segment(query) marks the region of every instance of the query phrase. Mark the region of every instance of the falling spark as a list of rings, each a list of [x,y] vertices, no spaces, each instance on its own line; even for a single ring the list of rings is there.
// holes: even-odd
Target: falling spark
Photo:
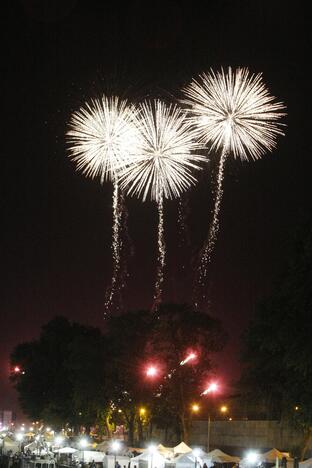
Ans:
[[[158,255],[156,281],[154,299],[154,306],[156,307],[161,301],[162,289],[164,278],[165,256],[166,252],[166,248],[164,236],[164,224],[163,201],[163,197],[160,197],[158,204],[158,215],[159,219],[158,226]]]
[[[207,275],[207,266],[210,262],[212,253],[216,242],[219,229],[219,215],[223,193],[224,166],[227,155],[226,147],[224,148],[220,158],[217,179],[217,184],[215,196],[215,200],[212,219],[209,231],[207,240],[201,252],[201,258],[199,272],[199,281],[202,286],[205,282],[205,279]]]
[[[116,293],[116,288],[118,279],[118,275],[120,267],[120,254],[122,246],[122,241],[120,237],[120,232],[122,212],[121,206],[119,203],[119,189],[117,181],[114,182],[113,199],[113,231],[112,240],[113,262],[113,267],[111,285],[110,289],[109,289],[105,303],[105,309],[108,311],[113,304],[114,297]]]
[[[180,362],[180,366],[183,366],[184,365],[191,360],[195,359],[198,356],[194,353],[190,353],[185,359]]]
[[[192,153],[200,148],[196,138],[197,134],[192,124],[181,109],[174,105],[167,105],[158,99],[151,102],[143,102],[138,109],[137,125],[141,134],[141,145],[127,166],[123,166],[119,173],[120,186],[129,195],[137,196],[145,201],[148,197],[157,202],[159,219],[158,228],[158,261],[153,310],[157,308],[162,299],[163,272],[165,264],[165,251],[163,205],[165,199],[170,199],[178,197],[196,182],[192,172],[200,168],[198,162],[206,160],[201,156]]]
[[[210,393],[214,393],[214,392],[218,391],[219,387],[220,386],[216,383],[211,383],[200,395],[201,396],[206,395]]]
[[[185,87],[184,92],[186,97],[184,101],[190,108],[191,115],[190,120],[198,129],[201,142],[210,146],[210,151],[216,151],[221,150],[219,169],[212,222],[207,239],[201,252],[201,256],[199,272],[199,282],[203,285],[204,279],[207,275],[207,266],[211,259],[219,228],[219,214],[223,191],[223,179],[224,167],[227,157],[231,154],[236,158],[243,160],[257,160],[267,151],[272,151],[276,144],[277,135],[283,135],[282,124],[277,121],[286,114],[281,111],[286,108],[282,102],[277,102],[275,97],[270,94],[262,79],[262,74],[251,74],[247,68],[239,68],[233,72],[230,66],[227,71],[204,73]]]
[[[111,286],[105,301],[105,307],[108,311],[112,305],[116,292],[120,262],[121,243],[120,238],[120,228],[122,212],[120,206],[117,167],[119,169],[127,163],[135,151],[138,139],[138,131],[133,122],[135,111],[133,106],[128,105],[127,101],[114,97],[103,97],[99,99],[94,99],[87,103],[72,115],[67,134],[71,159],[76,163],[76,169],[92,179],[99,178],[101,183],[111,179],[114,185],[113,200],[113,233],[112,237],[113,269]]]

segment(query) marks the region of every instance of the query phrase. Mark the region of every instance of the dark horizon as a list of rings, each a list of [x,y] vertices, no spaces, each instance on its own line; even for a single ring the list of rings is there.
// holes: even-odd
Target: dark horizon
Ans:
[[[298,5],[286,6],[284,2],[213,1],[205,4],[182,1],[158,2],[149,7],[139,0],[122,7],[119,3],[86,5],[74,0],[60,4],[54,0],[44,7],[38,0],[24,0],[7,6],[5,13],[5,53],[2,59],[4,102],[4,168],[2,172],[3,214],[1,276],[0,409],[18,409],[16,396],[9,383],[9,354],[15,345],[38,336],[41,326],[57,314],[79,322],[102,327],[104,296],[111,276],[111,184],[90,180],[77,173],[66,152],[65,135],[70,114],[86,100],[105,91],[125,92],[137,99],[148,95],[169,97],[199,72],[230,66],[246,66],[255,73],[261,72],[270,92],[287,105],[285,136],[278,139],[276,150],[255,162],[243,163],[232,158],[226,166],[219,236],[210,270],[209,310],[212,315],[221,319],[230,336],[229,344],[217,359],[222,379],[228,385],[240,375],[240,337],[259,300],[270,293],[278,273],[286,262],[292,233],[311,210],[309,119],[309,91],[308,54],[311,44],[307,13]],[[199,183],[184,199],[187,210],[187,224],[191,241],[188,247],[178,244],[177,202],[167,202],[165,218],[168,252],[164,301],[190,302],[192,291],[190,276],[193,260],[207,232],[212,204],[211,171],[206,171],[200,178]],[[129,282],[124,301],[129,309],[149,308],[152,301],[155,272],[157,211],[152,203],[128,199],[129,231],[134,253],[129,260]],[[216,165],[212,156],[210,167]]]

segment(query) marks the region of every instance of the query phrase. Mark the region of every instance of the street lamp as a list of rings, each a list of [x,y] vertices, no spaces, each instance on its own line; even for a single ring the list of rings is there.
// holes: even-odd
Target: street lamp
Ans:
[[[153,457],[156,451],[156,446],[154,445],[150,445],[148,448],[150,455],[151,464],[150,468],[153,468]]]
[[[116,440],[111,443],[111,448],[114,453],[114,468],[116,468],[116,457],[117,453],[120,449],[121,445],[119,441]]]
[[[257,464],[259,458],[259,454],[257,452],[253,451],[249,451],[246,455],[246,459],[248,464],[253,465]]]
[[[200,407],[197,403],[193,403],[195,404],[192,404],[191,409],[193,413],[198,413],[200,409]]]
[[[56,446],[60,446],[62,443],[64,439],[62,436],[56,436],[54,441]]]
[[[205,390],[203,391],[201,395],[213,395],[219,390],[219,386],[218,383],[214,382],[211,382]],[[211,422],[211,418],[210,411],[208,411],[208,419],[207,438],[207,453],[209,453],[210,449],[210,434]]]

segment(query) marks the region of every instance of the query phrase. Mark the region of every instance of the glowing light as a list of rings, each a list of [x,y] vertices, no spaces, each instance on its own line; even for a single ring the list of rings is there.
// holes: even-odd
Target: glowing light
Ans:
[[[83,448],[87,447],[89,444],[87,439],[83,438],[81,440],[80,438],[79,445],[82,449]]]
[[[244,160],[250,159],[254,160],[258,159],[267,151],[272,151],[276,144],[277,135],[283,135],[282,126],[278,121],[284,114],[285,105],[281,102],[277,102],[274,96],[271,96],[262,79],[262,74],[251,74],[247,68],[239,68],[233,72],[230,66],[227,71],[222,70],[216,73],[212,70],[208,73],[201,74],[198,79],[193,79],[189,85],[184,88],[185,98],[184,102],[190,107],[191,114],[190,121],[198,127],[200,141],[210,145],[210,151],[216,151],[221,150],[221,154],[212,222],[209,231],[207,240],[201,253],[199,280],[202,285],[207,274],[207,265],[210,261],[213,249],[219,229],[219,213],[223,190],[223,177],[225,160],[230,153],[236,158]]]
[[[178,197],[196,182],[193,171],[200,169],[199,162],[205,160],[202,156],[196,155],[192,152],[198,150],[199,146],[196,138],[197,134],[183,111],[175,105],[167,105],[158,99],[150,102],[146,101],[138,107],[138,114],[136,118],[136,124],[141,136],[140,146],[137,151],[127,165],[122,167],[119,174],[121,188],[125,190],[128,195],[133,195],[140,198],[144,201],[148,198],[157,202],[159,215],[158,238],[158,261],[154,300],[154,309],[160,303],[162,294],[163,274],[165,263],[165,249],[163,215],[163,209],[164,199],[170,199]]]
[[[31,432],[35,429],[32,427],[30,427],[29,430]]]
[[[140,408],[139,411],[140,415],[143,416],[146,414],[146,409],[144,408]]]
[[[26,428],[22,427],[21,426],[20,431],[25,431],[25,429]]]
[[[198,412],[200,410],[200,406],[197,404],[193,404],[191,408],[193,412]]]
[[[15,373],[20,373],[21,371],[20,367],[19,366],[15,366],[13,370],[14,370]]]
[[[296,411],[300,410],[299,409],[298,405],[297,407],[296,405],[294,409],[296,410],[294,411]]]
[[[154,454],[156,452],[157,448],[155,445],[152,444],[148,446],[148,449],[151,454]]]
[[[16,436],[16,440],[18,441],[22,441],[24,437],[25,436],[21,433],[17,433]]]
[[[180,363],[181,366],[185,365],[188,362],[195,359],[197,356],[196,354],[192,352],[192,353],[189,354],[186,358],[187,359],[182,360]]]
[[[113,441],[111,444],[111,449],[115,452],[119,451],[121,447],[121,446],[120,442],[116,440],[117,441]]]
[[[257,452],[251,451],[246,454],[246,459],[247,463],[251,464],[255,464],[257,463],[259,458],[259,454]]]
[[[138,131],[133,122],[135,108],[117,97],[108,97],[104,96],[100,99],[93,99],[78,111],[73,114],[69,123],[69,128],[67,135],[69,146],[69,156],[76,164],[76,168],[89,178],[99,178],[101,183],[108,179],[112,180],[114,185],[113,204],[113,238],[112,242],[113,258],[113,270],[111,286],[105,302],[106,311],[112,305],[117,286],[118,277],[120,266],[120,254],[121,250],[120,241],[121,206],[119,202],[119,194],[117,168],[121,169],[126,165],[137,150]]]
[[[212,393],[214,393],[219,390],[219,385],[217,383],[213,382],[208,385],[207,389],[202,392],[201,395],[206,395]]]
[[[149,366],[146,371],[146,376],[149,377],[153,377],[157,376],[158,372],[158,369],[154,366]]]
[[[57,445],[61,445],[64,440],[65,439],[61,436],[56,436],[55,439],[55,444]]]
[[[202,450],[198,448],[194,448],[192,451],[193,454],[195,458],[201,457],[199,456],[202,454]]]
[[[49,428],[48,426],[46,429],[47,432],[50,432],[51,430],[50,426]]]
[[[228,407],[224,405],[222,406],[221,406],[220,410],[222,413],[226,413],[228,411]]]

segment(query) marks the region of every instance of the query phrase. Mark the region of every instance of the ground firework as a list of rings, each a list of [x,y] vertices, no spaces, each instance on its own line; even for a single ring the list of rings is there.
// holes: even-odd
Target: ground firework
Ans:
[[[76,169],[91,178],[99,178],[102,184],[105,180],[110,180],[114,183],[113,200],[113,238],[112,242],[113,258],[113,266],[112,283],[105,304],[107,310],[112,304],[116,291],[120,266],[120,253],[121,249],[120,230],[122,213],[120,209],[119,196],[119,188],[117,170],[126,165],[132,155],[136,150],[138,132],[136,127],[133,123],[134,108],[125,101],[115,97],[104,97],[92,100],[72,115],[67,134],[70,152],[70,157],[76,164]]]
[[[219,228],[219,223],[218,219],[223,191],[222,183],[226,158],[231,154],[236,158],[244,160],[260,158],[266,151],[270,151],[276,146],[276,139],[278,135],[283,135],[282,126],[279,120],[284,114],[285,104],[276,101],[275,97],[271,96],[262,79],[262,74],[252,74],[246,69],[239,68],[234,72],[230,67],[227,71],[204,73],[190,83],[184,90],[185,101],[191,112],[190,121],[197,126],[201,141],[205,144],[210,146],[210,150],[220,150],[221,154],[212,222],[209,231],[208,237],[201,253],[199,281],[203,284]]]
[[[164,199],[179,197],[187,189],[196,182],[193,171],[200,168],[199,162],[205,159],[193,151],[198,151],[199,145],[196,139],[197,134],[182,110],[174,105],[168,105],[158,100],[142,103],[138,109],[137,125],[140,131],[141,137],[140,149],[133,157],[130,164],[122,169],[119,174],[121,187],[128,193],[143,199],[151,198],[157,202],[159,215],[158,234],[158,264],[155,295],[154,300],[154,308],[158,305],[161,299],[165,258],[164,226],[163,221],[163,203]]]

